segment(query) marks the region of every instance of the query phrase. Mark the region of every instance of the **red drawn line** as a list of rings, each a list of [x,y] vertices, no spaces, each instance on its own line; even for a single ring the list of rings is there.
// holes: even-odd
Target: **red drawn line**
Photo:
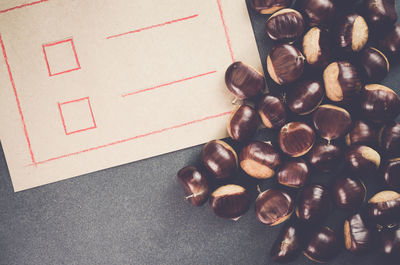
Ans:
[[[4,43],[2,37],[1,33],[0,35],[0,41],[3,53],[9,76],[10,81],[13,89],[17,105],[19,113],[22,123],[26,140],[27,142],[31,158],[32,161],[35,166],[37,164],[36,163],[31,144],[27,129],[27,128],[22,110],[18,95],[15,84],[10,65],[8,61],[8,59]]]
[[[137,33],[145,30],[152,29],[154,28],[163,26],[178,22],[198,17],[198,13],[194,15],[190,16],[173,20],[158,24],[146,27],[131,31],[114,35],[108,37],[105,39],[110,39],[123,36],[129,34]]]
[[[224,29],[227,42],[229,50],[231,56],[232,62],[235,62],[234,55],[232,47],[231,42],[228,31],[228,29],[225,22],[223,11],[221,3],[221,0],[217,0],[217,2],[221,18]]]
[[[212,74],[218,72],[216,71],[212,71],[205,73],[189,77],[179,80],[178,80],[163,84],[148,88],[132,92],[125,94],[122,95],[122,97],[125,97],[136,94],[152,90],[162,87],[167,86],[178,83],[190,80],[196,78]]]
[[[227,112],[226,112],[206,117],[177,125],[154,131],[147,133],[124,139],[113,142],[106,144],[90,148],[75,152],[63,155],[45,160],[37,162],[36,161],[36,165],[39,164],[43,164],[52,161],[77,155],[91,151],[92,151],[112,146],[118,144],[130,141],[149,136],[162,133],[171,130],[176,129],[198,123],[208,120],[213,119],[231,114],[231,111]]]
[[[85,97],[83,98],[77,99],[61,103],[58,103],[59,110],[63,126],[64,130],[66,135],[70,135],[76,133],[86,131],[88,130],[97,128],[97,127],[93,113],[89,97]],[[69,132],[67,130],[66,125],[61,106],[67,104],[79,102],[86,100],[87,100],[93,123],[93,126],[86,128],[73,131]]]
[[[51,0],[40,0],[38,1],[37,1],[29,3],[24,4],[10,8],[4,10],[0,10],[0,14],[3,13],[4,13],[14,10],[30,6],[38,4],[49,1]]]
[[[47,67],[49,74],[49,76],[54,76],[70,72],[78,70],[82,69],[81,68],[78,58],[75,46],[72,38],[71,38],[69,39],[68,39],[56,42],[55,43],[45,44],[42,45],[43,49],[43,51]],[[67,70],[57,73],[52,73],[50,67],[46,51],[46,47],[49,47],[64,43],[66,42],[70,42],[75,58],[77,65],[77,67],[72,69]]]

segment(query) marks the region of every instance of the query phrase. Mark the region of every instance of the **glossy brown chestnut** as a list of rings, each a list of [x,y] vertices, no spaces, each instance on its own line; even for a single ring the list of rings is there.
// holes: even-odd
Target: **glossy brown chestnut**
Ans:
[[[217,216],[224,218],[236,219],[240,217],[245,214],[248,210],[250,206],[250,197],[246,189],[238,185],[229,184],[229,185],[222,186],[215,190],[211,195],[209,203],[212,209]]]
[[[368,47],[362,50],[358,56],[358,63],[362,72],[364,76],[364,81],[367,83],[377,83],[381,81],[386,77],[389,72],[389,61],[383,53],[377,49],[372,47]]]
[[[281,85],[285,85],[293,82],[299,78],[303,74],[305,57],[302,54],[297,48],[292,45],[288,44],[280,44],[273,47],[272,48],[267,58],[267,69],[270,76],[277,84]]]
[[[249,140],[256,132],[258,128],[259,124],[259,120],[258,113],[251,107],[247,105],[240,105],[235,108],[232,113],[228,121],[227,126],[227,131],[230,137],[234,140],[241,142]]]
[[[385,185],[390,188],[400,192],[400,158],[394,158],[396,159],[391,159],[387,161],[383,168],[383,177]]]
[[[281,159],[279,154],[273,147],[270,143],[255,141],[251,142],[242,149],[239,156],[240,160],[240,165],[243,170],[249,175],[255,178],[262,179],[270,178],[274,175],[277,168],[281,163]]]
[[[306,154],[312,147],[314,143],[315,139],[315,134],[312,128],[306,124],[301,122],[291,122],[282,127],[279,134],[278,139],[281,150],[288,155],[292,157],[299,157]]]
[[[302,35],[305,28],[305,23],[302,15],[298,11],[288,8],[279,10],[269,17],[266,23],[266,33],[272,40],[290,43],[294,42],[298,38]]]
[[[321,81],[317,80],[303,80],[293,85],[288,92],[287,97],[287,105],[291,111],[299,115],[305,115],[310,113],[314,111],[321,103],[324,98],[325,92],[324,87]]]
[[[317,25],[325,26],[329,26],[332,22],[335,16],[336,10],[336,6],[334,0],[300,0],[300,7],[304,12],[308,18],[308,23],[309,21],[310,26],[319,26]]]
[[[303,236],[301,231],[301,227],[295,223],[291,222],[284,225],[281,230],[270,251],[270,255],[272,260],[279,263],[289,262],[292,261],[298,257],[303,247]]]
[[[253,9],[262,14],[272,14],[277,11],[283,8],[289,7],[292,4],[293,0],[250,0],[250,3]]]
[[[307,60],[308,64],[314,68],[320,69],[324,69],[329,63],[331,56],[331,49],[330,38],[328,32],[318,27],[312,27],[304,36],[302,45],[303,49],[303,53]]]
[[[329,65],[324,71],[323,75],[325,88],[327,97],[331,100],[335,102],[342,103],[347,103],[353,99],[360,91],[362,87],[360,78],[358,73],[355,67],[349,62],[342,61],[340,62],[334,62]]]
[[[280,169],[277,174],[277,182],[285,186],[296,188],[301,188],[306,184],[308,180],[310,175],[310,171],[309,167],[306,162],[302,159],[293,159],[286,162]]]
[[[183,187],[186,195],[186,199],[195,206],[200,206],[204,204],[207,200],[210,192],[208,182],[206,177],[204,173],[193,166],[188,166],[183,168],[178,172],[177,176],[178,180]]]
[[[378,152],[371,148],[367,146],[361,145],[357,145],[355,146],[351,146],[345,153],[345,166],[354,176],[362,178],[372,177],[376,174],[381,162],[381,158]]]
[[[238,161],[237,154],[231,146],[224,142],[220,140],[213,140],[206,144],[203,148],[201,156],[202,162],[206,169],[218,180],[224,180],[230,178],[237,171],[238,167]]]
[[[390,122],[385,125],[382,128],[379,134],[379,142],[380,146],[387,155],[391,157],[400,157],[400,122]]]
[[[339,18],[337,22],[337,27],[334,35],[334,39],[336,43],[337,47],[345,52],[358,52],[364,47],[368,40],[369,32],[368,26],[364,18],[358,14],[352,13]]]
[[[280,128],[286,123],[287,115],[286,109],[282,101],[278,98],[274,96],[269,95],[265,95],[261,100],[258,106],[258,112],[264,125],[268,128]]]
[[[264,92],[266,87],[265,79],[263,75],[252,67],[242,62],[235,62],[230,65],[226,71],[225,76],[225,82],[228,90],[234,94],[236,98],[241,99],[251,98],[260,94]]]
[[[327,227],[323,227],[318,230],[312,235],[311,239],[303,252],[306,257],[313,261],[320,262],[320,263],[329,261],[333,259],[339,252],[340,247],[338,242],[337,237],[334,231]]]
[[[330,195],[328,189],[323,186],[314,184],[304,188],[301,192],[297,201],[296,212],[298,219],[304,222],[313,224],[318,223],[324,220],[329,214],[331,210],[332,206]]]
[[[400,219],[400,194],[394,191],[386,190],[374,195],[368,202],[368,213],[369,219],[377,224],[382,225],[391,225],[397,223]]]
[[[400,24],[396,23],[393,29],[392,29],[387,33],[385,34],[383,38],[379,40],[379,45],[381,49],[390,60],[396,60],[399,58],[400,54]]]
[[[344,223],[344,240],[346,249],[352,253],[357,255],[366,254],[372,249],[373,243],[374,237],[373,239],[374,234],[373,230],[368,223],[365,217],[359,213],[357,213],[347,218]]]
[[[386,229],[379,234],[378,243],[378,250],[380,253],[396,262],[400,259],[400,226],[395,226],[394,228],[390,229]]]
[[[376,147],[378,143],[378,138],[376,130],[368,123],[364,121],[359,120],[355,122],[354,122],[352,127],[349,133],[348,133],[345,138],[347,146],[356,145],[364,145],[372,147]]]
[[[374,33],[378,33],[385,31],[393,26],[397,19],[397,15],[395,7],[395,0],[367,0],[363,3],[365,4],[365,15],[369,25],[374,31]]]
[[[332,190],[334,200],[338,208],[346,210],[351,211],[357,210],[365,200],[366,196],[366,188],[364,184],[361,180],[357,178],[344,177],[340,177],[335,180]]]
[[[307,155],[309,164],[316,169],[323,172],[329,172],[333,170],[338,167],[343,159],[342,150],[340,146],[335,143],[328,143],[324,140],[320,140],[315,143],[313,147]]]
[[[332,140],[337,139],[345,135],[349,131],[351,124],[352,120],[350,115],[348,111],[340,107],[328,104],[322,105],[314,112],[313,117],[313,123],[316,130],[318,134],[329,142]]]
[[[360,101],[362,114],[369,120],[373,122],[378,123],[394,120],[400,113],[400,99],[398,95],[391,89],[385,86],[377,84],[369,84],[363,88]]]
[[[256,215],[259,221],[265,224],[270,226],[274,226],[279,224],[289,219],[293,212],[294,208],[294,201],[289,194],[281,190],[275,189],[269,189],[259,194],[257,198],[255,203],[255,207]]]

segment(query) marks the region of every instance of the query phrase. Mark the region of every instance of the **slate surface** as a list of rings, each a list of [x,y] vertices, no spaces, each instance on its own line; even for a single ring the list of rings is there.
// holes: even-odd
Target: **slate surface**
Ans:
[[[176,152],[98,172],[18,193],[13,192],[12,187],[3,152],[0,156],[0,265],[18,265],[77,264],[81,265],[152,264],[274,264],[269,259],[268,252],[281,226],[273,228],[266,227],[256,220],[253,205],[248,213],[236,222],[217,218],[208,206],[195,208],[183,200],[183,192],[176,180],[176,172],[182,167],[189,164],[197,164],[201,146]],[[340,255],[328,264],[353,265],[360,264],[367,265],[386,264],[375,252],[363,257],[356,257],[342,250]],[[271,45],[264,35],[264,25],[266,17],[250,11],[260,51],[261,59],[265,62],[267,51]],[[390,75],[385,79],[384,84],[396,89],[399,94],[400,65],[392,66]],[[253,197],[256,196],[255,181],[243,175],[239,175],[235,181],[243,184],[251,190]],[[344,213],[336,211],[326,223],[339,228]],[[273,132],[264,130],[259,133],[258,138],[275,140],[276,136]],[[314,174],[313,182],[329,183],[330,176]],[[293,264],[315,264],[301,255]],[[276,185],[271,181],[262,182],[262,189]],[[369,197],[379,188],[375,185],[369,185]]]

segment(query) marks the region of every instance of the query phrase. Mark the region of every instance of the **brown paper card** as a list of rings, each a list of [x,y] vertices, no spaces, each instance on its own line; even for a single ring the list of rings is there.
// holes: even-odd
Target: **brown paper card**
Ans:
[[[27,1],[3,0],[0,4],[0,38],[1,48],[0,65],[1,139],[15,191],[22,190],[103,169],[181,149],[226,136],[226,122],[232,109],[231,102],[233,98],[224,85],[224,74],[227,66],[235,60],[242,60],[254,66],[261,71],[261,65],[245,1],[229,0],[171,0],[167,1],[97,0],[55,0]]]

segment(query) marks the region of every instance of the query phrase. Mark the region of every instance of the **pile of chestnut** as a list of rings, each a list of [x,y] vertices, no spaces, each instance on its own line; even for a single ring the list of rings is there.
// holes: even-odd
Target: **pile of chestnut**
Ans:
[[[201,155],[201,167],[189,166],[178,171],[178,179],[184,187],[188,201],[195,206],[203,205],[208,199],[212,209],[217,216],[236,220],[247,212],[252,202],[249,191],[241,185],[233,184],[232,178],[241,170],[258,181],[274,179],[274,186],[264,191],[260,190],[255,203],[255,213],[259,221],[268,226],[275,226],[286,221],[270,252],[272,260],[279,262],[293,261],[301,252],[312,261],[326,262],[334,258],[343,247],[353,254],[362,255],[377,249],[388,259],[400,261],[400,123],[395,121],[400,113],[400,98],[391,88],[378,84],[389,73],[389,62],[394,63],[400,59],[400,24],[396,24],[397,18],[394,0],[297,0],[292,9],[293,0],[250,0],[251,7],[260,13],[270,15],[266,21],[266,35],[275,42],[267,58],[267,70],[273,86],[279,89],[278,95],[268,91],[266,78],[252,67],[242,62],[236,62],[229,66],[225,75],[226,86],[239,103],[232,112],[227,125],[228,141],[214,140],[204,145]],[[277,133],[276,143],[254,140],[257,130],[264,127]],[[325,223],[335,207],[346,213],[339,227],[330,227]],[[333,176],[328,185],[316,184],[311,175],[316,172],[324,172]],[[374,183],[378,192],[367,200],[367,183]]]

